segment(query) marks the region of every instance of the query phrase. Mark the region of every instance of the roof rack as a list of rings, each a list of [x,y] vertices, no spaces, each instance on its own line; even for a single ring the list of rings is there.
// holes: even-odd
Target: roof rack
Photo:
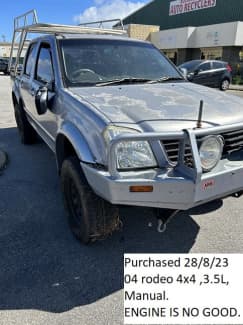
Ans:
[[[114,22],[114,23],[116,22],[115,26],[117,27],[121,27],[122,30],[124,30],[123,20],[119,18],[117,19],[102,20],[96,21],[83,23],[77,24],[80,26],[94,25],[98,25],[98,28],[103,28],[104,23],[110,23]]]
[[[55,24],[39,23],[37,15],[36,10],[30,10],[14,19],[14,30],[11,47],[10,58],[8,68],[9,72],[11,68],[11,71],[15,77],[20,56],[24,46],[27,40],[26,38],[28,33],[47,34],[99,34],[122,35],[127,35],[121,20],[120,19],[110,20],[108,21],[119,21],[121,25],[121,29],[106,29],[102,28],[102,23],[102,21],[83,24],[77,25],[65,25]],[[13,57],[14,47],[18,40],[19,39],[17,50],[16,60],[14,64],[14,70],[13,67]],[[100,23],[100,28],[92,28],[85,26],[80,26],[83,25],[98,24],[96,23]],[[104,20],[103,22],[109,22]]]

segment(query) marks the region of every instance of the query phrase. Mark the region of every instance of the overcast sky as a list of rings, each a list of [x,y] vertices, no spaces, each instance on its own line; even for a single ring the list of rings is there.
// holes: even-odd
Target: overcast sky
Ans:
[[[123,18],[125,17],[150,1],[151,0],[34,0],[30,1],[8,0],[3,2],[0,17],[0,41],[4,38],[8,41],[10,41],[12,37],[13,25],[13,18],[31,9],[36,9],[38,14],[39,22],[57,23],[64,24],[75,24],[83,22],[100,20],[102,19]]]

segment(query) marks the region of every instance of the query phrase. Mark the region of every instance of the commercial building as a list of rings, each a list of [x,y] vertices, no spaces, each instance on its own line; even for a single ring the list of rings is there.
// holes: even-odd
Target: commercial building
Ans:
[[[194,59],[221,59],[230,63],[233,68],[235,73],[240,73],[243,65],[243,0],[154,0],[124,19],[124,24],[129,26],[131,24],[134,26],[148,25],[159,26],[160,31],[152,31],[147,38],[150,40],[172,60],[177,64]]]
[[[11,44],[13,43],[5,42],[0,42],[0,57],[9,58],[10,56],[11,48]],[[18,44],[15,44],[13,53],[13,57],[16,57],[17,52],[18,48]],[[28,46],[26,45],[25,45],[22,51],[21,56],[22,57],[24,57]]]

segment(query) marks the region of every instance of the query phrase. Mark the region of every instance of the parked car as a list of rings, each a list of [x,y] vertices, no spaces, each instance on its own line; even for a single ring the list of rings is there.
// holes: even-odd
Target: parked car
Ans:
[[[72,231],[82,242],[86,243],[103,238],[119,228],[119,205],[152,207],[159,220],[158,227],[166,222],[179,210],[185,210],[218,198],[222,198],[237,192],[237,197],[243,188],[242,176],[243,172],[243,130],[242,99],[188,82],[170,61],[151,43],[123,37],[120,30],[116,30],[100,32],[95,29],[83,29],[77,26],[63,26],[39,24],[29,27],[30,31],[47,31],[52,34],[39,37],[30,43],[26,56],[22,72],[13,79],[12,97],[15,116],[21,140],[25,144],[34,143],[37,134],[43,139],[55,154],[65,205],[68,211],[69,221]],[[24,32],[29,30],[26,26]]]
[[[187,79],[192,82],[203,85],[218,88],[224,91],[228,89],[230,84],[232,80],[232,69],[230,65],[226,62],[215,60],[193,60],[184,63],[179,66],[180,69],[183,69],[187,76]]]
[[[0,72],[3,72],[4,74],[8,74],[8,59],[4,58],[0,58]]]

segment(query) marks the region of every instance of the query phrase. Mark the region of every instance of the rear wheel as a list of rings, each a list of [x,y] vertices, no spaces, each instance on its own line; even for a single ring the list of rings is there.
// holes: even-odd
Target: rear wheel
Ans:
[[[32,144],[36,142],[37,135],[35,131],[28,121],[25,113],[21,105],[17,103],[15,103],[14,106],[15,118],[17,125],[22,144]]]
[[[80,163],[77,157],[73,156],[68,158],[63,162],[61,170],[61,183],[65,206],[68,212],[69,223],[72,231],[75,236],[84,243],[94,242],[98,239],[102,239],[117,229],[118,229],[120,224],[119,219],[118,208],[96,195],[90,187],[86,180],[81,168]]]
[[[225,91],[229,89],[229,87],[230,83],[228,79],[225,79],[221,81],[220,86],[220,90]]]

